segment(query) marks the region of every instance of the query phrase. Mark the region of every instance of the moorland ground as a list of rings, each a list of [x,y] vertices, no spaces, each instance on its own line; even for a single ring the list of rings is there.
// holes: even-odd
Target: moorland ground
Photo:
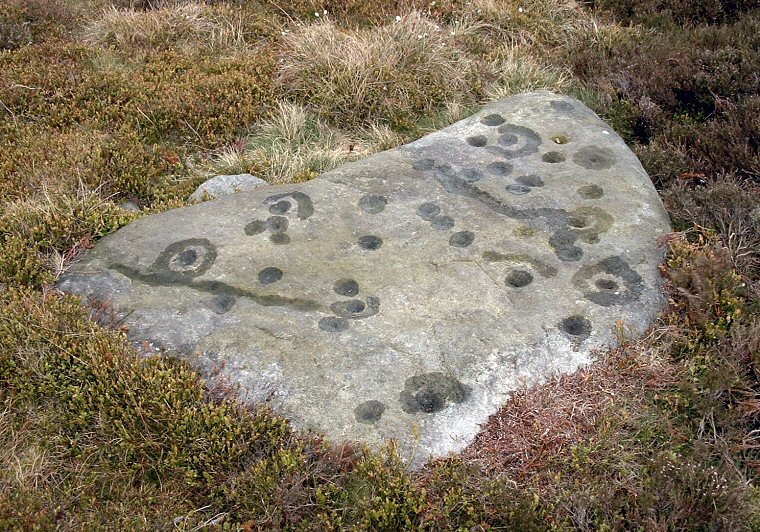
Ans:
[[[199,2],[175,0],[0,0],[0,529],[303,529],[759,529],[760,495],[755,484],[760,466],[760,320],[760,3],[756,0],[457,0],[373,2],[369,0],[237,0]],[[675,232],[662,241],[668,252],[662,269],[669,306],[644,339],[631,340],[620,326],[621,347],[601,354],[583,371],[517,392],[463,453],[411,473],[391,446],[377,454],[355,445],[331,445],[316,436],[300,433],[265,407],[246,407],[204,384],[191,369],[169,356],[143,360],[128,347],[123,330],[96,326],[76,299],[54,291],[55,280],[92,242],[141,216],[181,206],[195,187],[214,173],[252,172],[272,183],[301,182],[343,162],[399,145],[468,115],[485,102],[540,87],[578,97],[610,123],[642,160],[670,213]]]

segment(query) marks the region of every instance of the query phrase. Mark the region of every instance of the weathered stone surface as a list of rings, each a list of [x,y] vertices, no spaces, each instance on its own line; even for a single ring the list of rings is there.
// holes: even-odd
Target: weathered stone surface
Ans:
[[[240,385],[240,395],[249,400],[268,399],[298,425],[323,431],[333,439],[358,439],[377,445],[392,437],[417,461],[463,448],[514,388],[558,371],[568,372],[587,362],[592,349],[614,343],[617,320],[638,331],[645,329],[662,305],[657,266],[662,256],[654,240],[670,230],[667,216],[652,185],[637,159],[614,132],[578,101],[543,91],[495,102],[472,117],[408,145],[336,169],[309,183],[263,188],[144,218],[103,239],[61,282],[61,289],[111,302],[130,328],[131,338],[178,352],[209,374],[219,374]]]
[[[206,199],[211,199],[240,192],[247,192],[269,184],[264,180],[247,173],[243,174],[229,175],[218,175],[209,179],[203,183],[193,192],[189,198],[190,203],[200,202]]]
[[[131,201],[125,201],[119,205],[120,208],[127,211],[132,212],[140,212],[141,210],[140,208],[135,202]]]

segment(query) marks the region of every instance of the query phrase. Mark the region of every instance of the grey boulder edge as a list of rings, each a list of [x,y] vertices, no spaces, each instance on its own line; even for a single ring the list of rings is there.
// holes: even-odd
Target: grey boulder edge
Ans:
[[[670,230],[668,217],[645,171],[621,138],[577,100],[544,91],[516,96],[488,105],[471,117],[407,145],[338,168],[304,184],[263,187],[140,219],[103,240],[59,282],[60,289],[94,300],[109,301],[136,344],[182,356],[209,378],[232,382],[243,401],[268,401],[298,427],[324,432],[332,441],[359,440],[377,449],[393,437],[413,465],[463,449],[515,389],[588,364],[593,350],[615,345],[617,322],[638,334],[647,329],[663,305],[658,267],[663,253],[655,241]]]

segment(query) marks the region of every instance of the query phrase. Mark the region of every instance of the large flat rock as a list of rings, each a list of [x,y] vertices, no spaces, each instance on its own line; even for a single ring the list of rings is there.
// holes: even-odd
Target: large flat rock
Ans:
[[[659,286],[657,237],[670,230],[666,212],[641,164],[610,127],[577,100],[540,91],[493,103],[473,116],[412,143],[339,168],[305,184],[266,187],[140,219],[101,241],[59,284],[63,290],[112,303],[137,343],[179,353],[207,374],[229,378],[247,400],[267,400],[299,426],[323,431],[333,440],[358,439],[375,446],[394,437],[416,462],[463,448],[516,387],[542,379],[552,372],[569,372],[588,362],[593,349],[614,344],[619,320],[630,330],[644,330],[663,304]]]

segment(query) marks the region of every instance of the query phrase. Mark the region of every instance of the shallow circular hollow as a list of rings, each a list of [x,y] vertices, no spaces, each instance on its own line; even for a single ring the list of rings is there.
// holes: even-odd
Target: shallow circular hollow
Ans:
[[[563,319],[560,325],[561,330],[572,336],[581,338],[590,335],[592,329],[590,321],[581,315],[572,315]]]
[[[505,123],[505,119],[501,115],[497,114],[489,114],[480,120],[482,124],[492,127],[499,126]]]
[[[616,153],[607,146],[585,146],[573,155],[573,162],[581,167],[592,170],[600,170],[610,168],[616,164],[617,158]]]
[[[451,228],[455,225],[454,219],[449,216],[441,215],[443,216],[438,216],[431,220],[431,227],[437,230],[447,230]]]
[[[611,279],[607,278],[602,278],[596,280],[594,284],[597,288],[601,290],[612,291],[617,290],[619,286],[618,283]]]
[[[346,319],[334,316],[331,316],[320,319],[318,325],[320,329],[326,332],[343,332],[349,329],[349,323]]]
[[[258,277],[260,284],[265,285],[274,283],[282,279],[283,274],[282,270],[276,267],[268,267],[263,269],[259,272]]]
[[[476,135],[467,137],[466,142],[470,145],[474,147],[482,147],[486,146],[487,142],[487,138],[483,135]]]
[[[412,165],[413,169],[420,171],[427,171],[432,170],[435,166],[435,160],[431,158],[424,158],[414,162]]]
[[[585,199],[598,199],[604,196],[604,191],[600,186],[591,184],[593,185],[586,185],[582,186],[577,189],[577,194]]]
[[[520,184],[511,184],[506,187],[506,191],[516,195],[523,195],[528,193],[531,191],[531,187]]]
[[[513,270],[506,276],[505,283],[509,286],[516,288],[522,288],[532,283],[533,279],[533,275],[529,272],[525,270]]]
[[[373,251],[378,249],[382,246],[383,242],[381,238],[373,235],[368,235],[358,238],[358,245],[363,249]]]
[[[486,171],[494,175],[503,176],[509,175],[511,172],[513,167],[510,163],[501,161],[497,161],[492,163],[491,163],[486,166]]]
[[[269,212],[274,215],[280,215],[284,214],[290,210],[291,206],[290,202],[282,200],[284,201],[279,201],[269,206]]]
[[[228,294],[216,294],[211,300],[209,305],[212,311],[218,314],[224,314],[230,311],[237,301],[237,299],[234,295]]]
[[[560,163],[566,161],[565,155],[560,152],[555,151],[551,151],[545,153],[542,157],[542,161],[549,163]]]
[[[543,178],[537,175],[533,174],[518,176],[516,179],[519,183],[523,185],[531,188],[544,186],[544,182]]]
[[[266,221],[266,226],[269,231],[273,233],[283,233],[288,230],[289,223],[288,219],[282,216],[270,216]]]
[[[348,313],[353,314],[360,314],[365,310],[366,306],[364,302],[360,300],[350,300],[345,303],[345,308]]]
[[[198,251],[192,248],[190,248],[183,251],[178,255],[177,260],[178,263],[183,266],[191,266],[198,258]]]
[[[427,221],[431,220],[441,212],[441,208],[437,204],[430,202],[426,202],[419,206],[417,210],[418,216]]]
[[[245,226],[244,231],[246,235],[250,236],[264,232],[266,229],[266,223],[261,220],[254,220]]]
[[[550,138],[553,143],[560,145],[567,144],[570,140],[568,136],[564,135],[552,135]]]
[[[460,231],[452,234],[449,240],[449,245],[453,247],[465,248],[471,245],[474,240],[475,236],[474,232],[468,231]]]
[[[518,136],[513,133],[505,133],[500,135],[498,139],[498,143],[503,146],[507,146],[508,147],[517,144],[519,140]]]
[[[200,246],[190,246],[173,256],[168,262],[168,268],[172,271],[180,273],[187,273],[195,270],[203,263],[204,259],[205,249]]]
[[[386,197],[379,195],[366,195],[361,198],[359,204],[361,209],[368,214],[377,214],[383,211],[388,203],[388,199]]]
[[[152,269],[161,275],[176,280],[188,281],[193,278],[202,275],[215,262],[216,252],[214,245],[206,239],[187,239],[175,242],[166,247],[154,262]]]
[[[576,262],[580,260],[584,255],[583,251],[580,247],[576,246],[570,246],[562,248],[556,250],[556,254],[558,258],[564,262]]]
[[[588,218],[584,216],[577,215],[571,217],[568,222],[570,226],[577,229],[581,229],[586,227],[590,224]]]
[[[350,279],[339,279],[334,286],[334,290],[337,294],[348,297],[353,297],[359,293],[359,287],[358,283],[354,280]]]
[[[471,183],[478,181],[484,177],[483,172],[476,168],[464,168],[458,175],[462,180],[466,182]]]
[[[550,105],[554,110],[564,112],[572,111],[575,107],[569,102],[561,100],[554,100],[550,102]]]
[[[420,411],[424,413],[434,413],[443,409],[446,405],[445,397],[437,390],[432,387],[425,387],[417,392],[414,397]]]
[[[286,233],[282,232],[283,233],[275,233],[271,234],[269,238],[272,243],[276,245],[285,245],[290,243],[290,237]]]
[[[363,424],[373,424],[380,420],[385,410],[385,406],[382,402],[375,400],[370,400],[360,404],[354,409],[354,413],[356,421]]]

